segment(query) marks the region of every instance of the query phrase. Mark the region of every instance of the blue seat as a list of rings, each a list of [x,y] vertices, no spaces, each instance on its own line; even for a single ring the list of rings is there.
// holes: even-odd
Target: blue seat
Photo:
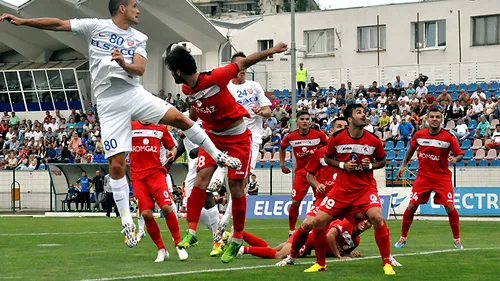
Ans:
[[[427,87],[428,91],[429,92],[436,92],[436,88],[435,84],[431,84]]]
[[[93,159],[95,163],[99,163],[101,159],[101,155],[97,154],[94,154],[93,157]]]
[[[382,84],[379,88],[381,92],[385,92],[385,88]]]
[[[467,149],[469,150],[465,151],[463,159],[466,160],[471,160],[474,156],[473,151],[471,149]]]
[[[396,159],[395,161],[394,159],[390,161],[389,164],[386,165],[386,170],[392,170],[393,168],[397,168],[398,166],[397,161],[396,163]]]
[[[386,160],[389,161],[390,161],[395,159],[395,154],[394,150],[391,150],[387,152]]]
[[[488,84],[486,82],[482,82],[480,85],[480,88],[484,91],[482,92],[487,92],[488,90]]]
[[[400,141],[397,142],[395,147],[394,150],[396,151],[403,150],[405,147],[404,142],[400,140]]]
[[[457,91],[457,87],[456,84],[453,83],[448,86],[448,90],[446,90],[450,93],[455,93]]]
[[[465,139],[462,143],[461,147],[459,147],[463,150],[466,150],[470,149],[471,145],[471,143],[469,139]]]
[[[273,93],[274,96],[277,97],[281,95],[279,90],[274,90]]]
[[[386,180],[397,180],[397,170],[392,171],[392,170],[388,171],[386,173]]]
[[[256,170],[258,168],[262,168],[262,167],[261,163],[257,161],[255,166]]]
[[[287,147],[286,151],[291,152],[292,152],[292,147],[290,146],[288,147]]]
[[[452,92],[451,95],[452,100],[454,101],[458,99],[459,97],[458,93],[454,92]]]
[[[417,170],[418,168],[418,160],[413,160],[410,165],[409,168],[409,170]]]
[[[82,136],[81,141],[82,145],[85,146],[87,141],[87,138],[83,137]]]
[[[440,92],[441,92],[446,89],[446,85],[441,83],[442,84],[439,84],[437,91]]]
[[[416,180],[416,169],[415,171],[411,171],[407,170],[405,173],[405,178],[408,180]]]
[[[472,93],[476,91],[478,88],[478,87],[477,83],[474,83],[470,84],[468,89],[467,91],[468,93]]]
[[[462,160],[456,163],[457,168],[458,167],[464,167],[465,166],[465,162]]]
[[[488,164],[488,160],[484,159],[482,159],[481,161],[480,159],[478,166],[481,167],[487,167],[489,163]]]
[[[477,130],[473,129],[471,131],[470,129],[470,134],[468,138],[466,139],[473,140],[474,140],[475,132]]]
[[[498,90],[494,93],[494,97],[498,99],[499,97],[500,99],[500,90]]]
[[[491,97],[491,93],[488,91],[483,92],[485,93],[486,100],[487,99]]]
[[[263,168],[271,168],[271,162],[270,161],[266,161],[263,165]]]
[[[273,168],[280,168],[280,162],[279,161],[275,161],[273,164]]]
[[[285,167],[287,167],[291,169],[292,167],[292,161],[290,160],[285,162]]]
[[[436,98],[438,98],[438,93],[434,92],[432,92],[432,95]]]
[[[404,159],[406,152],[406,150],[402,149],[404,150],[400,150],[395,158],[396,161],[402,161]]]
[[[478,166],[475,164],[477,164],[475,160],[471,159],[470,159],[467,164],[466,166],[469,167],[474,167]]]
[[[384,149],[386,151],[393,150],[394,148],[394,142],[390,140],[386,142]]]
[[[499,85],[497,81],[492,81],[494,82],[491,82],[489,90],[490,92],[494,92],[498,90],[499,89]]]
[[[477,121],[473,119],[472,118],[469,122],[468,129],[471,130],[476,129],[477,125]]]
[[[493,167],[500,167],[500,161],[499,159],[495,159],[491,161],[490,166]]]
[[[462,90],[463,90],[467,91],[467,85],[464,83],[460,83],[457,91],[460,92]]]

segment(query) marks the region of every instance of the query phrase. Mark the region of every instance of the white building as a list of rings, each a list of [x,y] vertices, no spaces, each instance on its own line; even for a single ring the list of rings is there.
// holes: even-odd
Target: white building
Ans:
[[[296,13],[297,64],[303,62],[310,75],[314,75],[320,86],[333,85],[338,88],[340,83],[350,81],[355,85],[362,83],[366,85],[374,80],[384,84],[394,81],[396,75],[400,75],[407,83],[413,81],[420,72],[430,76],[429,83],[466,83],[500,81],[500,0],[436,0],[424,2]],[[279,41],[290,42],[290,13],[284,13],[251,18],[248,25],[238,28],[234,28],[214,22],[223,34],[230,35],[233,47],[248,54],[271,46]],[[282,54],[269,59],[254,68],[255,78],[269,90],[290,88],[290,55]],[[377,31],[380,39],[380,49],[377,48]],[[377,29],[377,17],[380,24]],[[237,19],[240,23],[245,19]]]

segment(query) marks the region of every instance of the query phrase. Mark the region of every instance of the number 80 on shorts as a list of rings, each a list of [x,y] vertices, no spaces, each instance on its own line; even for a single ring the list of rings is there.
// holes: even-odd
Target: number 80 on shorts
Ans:
[[[115,149],[117,148],[117,143],[116,139],[110,139],[109,141],[107,140],[103,142],[105,150],[110,151],[108,150]]]

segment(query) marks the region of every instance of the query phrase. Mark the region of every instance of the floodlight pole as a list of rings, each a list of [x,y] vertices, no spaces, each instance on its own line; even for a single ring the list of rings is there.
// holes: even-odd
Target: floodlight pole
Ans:
[[[292,99],[291,103],[292,111],[292,116],[290,116],[292,120],[291,124],[292,130],[296,130],[296,114],[297,110],[296,106],[297,102],[296,85],[297,85],[296,80],[296,53],[295,30],[295,0],[290,0],[291,6],[290,5],[291,10],[291,40],[290,44],[291,58],[291,95]],[[295,176],[296,161],[295,157],[292,157],[292,180]]]

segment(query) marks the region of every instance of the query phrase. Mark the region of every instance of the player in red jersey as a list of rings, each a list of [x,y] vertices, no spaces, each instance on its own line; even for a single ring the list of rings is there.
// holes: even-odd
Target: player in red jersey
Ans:
[[[177,246],[180,241],[180,234],[179,227],[176,215],[172,208],[173,203],[169,192],[166,180],[167,169],[162,165],[160,153],[162,146],[169,150],[167,154],[167,162],[173,159],[176,153],[176,144],[167,128],[164,126],[138,121],[133,121],[131,126],[132,128],[132,151],[130,154],[130,166],[132,185],[135,197],[138,201],[138,207],[144,219],[148,233],[158,249],[158,255],[155,262],[163,262],[169,255],[164,244],[161,236],[159,227],[153,216],[153,210],[156,203],[160,208],[165,217],[166,223],[171,233],[180,260],[186,260],[188,257],[188,253]]]
[[[243,242],[243,233],[246,211],[245,185],[251,158],[251,145],[252,137],[244,122],[242,117],[250,117],[248,111],[241,105],[237,103],[227,87],[230,80],[237,77],[240,70],[245,69],[253,65],[271,55],[287,51],[287,44],[279,43],[270,49],[255,53],[226,66],[202,73],[198,72],[195,60],[185,48],[178,47],[170,51],[166,58],[166,62],[176,83],[183,84],[183,91],[191,105],[190,116],[193,120],[201,119],[203,127],[218,149],[225,151],[228,155],[241,160],[239,167],[231,167],[228,172],[229,186],[231,192],[234,230],[232,242],[228,246],[221,258],[222,262],[227,263],[232,261],[236,256]],[[207,187],[217,166],[217,164],[204,149],[200,148],[197,165],[197,172],[195,184],[187,203],[187,218],[189,229],[187,234],[178,246],[186,249],[197,244],[196,231],[201,212],[205,202]]]
[[[441,129],[442,115],[441,111],[435,107],[430,110],[428,114],[429,127],[418,131],[410,141],[410,147],[406,153],[405,157],[398,172],[398,177],[402,176],[408,163],[416,150],[418,154],[418,173],[410,195],[410,202],[403,216],[402,229],[401,237],[395,245],[396,248],[402,248],[406,243],[407,235],[413,220],[414,214],[420,204],[425,204],[428,202],[431,192],[435,191],[434,203],[443,205],[448,215],[450,225],[452,230],[454,241],[454,247],[461,250],[463,247],[460,240],[459,217],[458,213],[454,205],[454,194],[451,171],[448,167],[448,163],[455,164],[463,159],[463,151],[461,150],[456,137],[446,130]],[[451,150],[453,156],[449,156]]]
[[[296,163],[296,169],[292,187],[292,203],[289,209],[289,227],[290,235],[295,232],[295,228],[299,213],[301,202],[306,195],[308,191],[310,184],[306,178],[307,174],[305,167],[318,147],[327,143],[327,136],[322,132],[310,128],[310,114],[306,111],[299,111],[296,116],[297,120],[297,130],[285,136],[280,145],[280,159],[281,169],[283,173],[288,174],[292,171],[289,168],[285,166],[285,160],[286,150],[291,144]]]
[[[332,187],[339,171],[337,168],[327,165],[324,160],[324,157],[327,147],[325,146],[316,150],[312,157],[307,163],[305,169],[307,173],[306,177],[308,181],[313,188],[315,200],[316,200],[314,204],[307,214],[305,219],[297,231],[293,235],[292,245],[290,255],[275,265],[284,266],[294,264],[297,257],[302,246],[307,239],[309,233],[313,228],[313,222],[320,204]],[[333,123],[334,132],[347,128],[347,121],[342,117],[338,117]]]
[[[369,218],[374,227],[375,239],[382,257],[384,274],[395,275],[391,263],[389,230],[382,214],[382,206],[378,194],[376,181],[373,175],[373,170],[385,167],[385,154],[382,142],[377,136],[363,129],[366,125],[366,118],[363,106],[359,104],[350,104],[344,110],[344,117],[349,121],[349,127],[332,135],[329,140],[325,160],[326,164],[342,169],[336,180],[333,188],[323,200],[314,221],[314,228],[316,263],[304,272],[326,271],[326,228],[333,219],[345,217],[352,221],[352,210],[360,211]]]

